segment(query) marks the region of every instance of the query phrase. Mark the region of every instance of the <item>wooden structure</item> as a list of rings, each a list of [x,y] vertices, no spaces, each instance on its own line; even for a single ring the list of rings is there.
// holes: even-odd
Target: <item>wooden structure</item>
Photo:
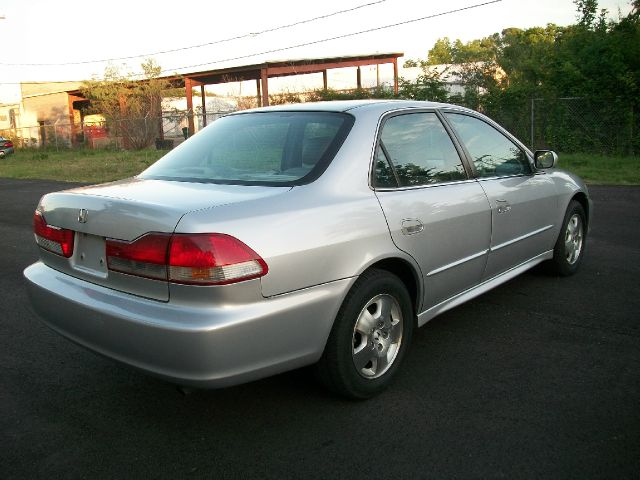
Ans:
[[[361,66],[392,64],[394,73],[394,93],[398,94],[398,58],[403,56],[403,53],[381,53],[377,54],[268,62],[257,64],[188,73],[163,77],[176,87],[185,87],[188,113],[188,121],[189,135],[195,134],[195,130],[193,102],[193,89],[199,87],[201,91],[201,101],[204,125],[206,125],[206,103],[205,86],[209,85],[252,80],[256,81],[259,103],[262,107],[269,105],[269,78],[318,73],[322,73],[324,90],[328,89],[328,70],[352,67],[357,67],[356,84],[357,88],[362,88]],[[83,102],[88,102],[81,95],[80,90],[68,90],[68,107],[70,112]],[[75,126],[73,115],[69,114],[69,119],[74,130]],[[162,137],[162,128],[160,128],[160,137]]]
[[[357,73],[356,82],[357,88],[362,88],[360,67],[372,65],[393,64],[394,72],[394,93],[398,94],[398,66],[397,59],[403,56],[403,53],[383,53],[378,54],[323,58],[272,62],[191,73],[183,75],[186,92],[187,106],[189,113],[189,131],[192,135],[195,131],[193,115],[193,88],[199,86],[201,90],[201,98],[204,120],[206,125],[205,87],[207,85],[252,80],[256,81],[259,102],[261,106],[269,106],[269,78],[316,73],[322,73],[324,90],[328,88],[327,70],[351,67],[357,67]]]

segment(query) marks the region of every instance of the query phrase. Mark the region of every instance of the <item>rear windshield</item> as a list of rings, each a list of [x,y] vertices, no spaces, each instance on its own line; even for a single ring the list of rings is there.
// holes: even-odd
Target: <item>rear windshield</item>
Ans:
[[[316,178],[325,170],[346,137],[353,123],[353,117],[347,114],[331,112],[257,112],[229,116],[221,118],[167,154],[141,174],[141,178],[252,185],[271,185],[282,186],[308,183]]]

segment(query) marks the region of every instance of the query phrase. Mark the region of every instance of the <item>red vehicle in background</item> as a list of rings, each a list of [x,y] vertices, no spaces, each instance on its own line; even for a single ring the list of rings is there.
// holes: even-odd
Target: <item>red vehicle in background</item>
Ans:
[[[3,137],[0,137],[0,158],[3,158],[8,154],[14,153],[14,146],[12,142],[10,140]]]

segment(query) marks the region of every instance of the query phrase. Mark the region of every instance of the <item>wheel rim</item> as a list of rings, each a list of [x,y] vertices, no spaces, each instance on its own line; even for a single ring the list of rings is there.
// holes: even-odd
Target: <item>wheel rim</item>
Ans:
[[[565,233],[565,257],[569,265],[572,265],[576,263],[580,257],[583,245],[583,224],[581,216],[576,213],[571,216],[567,225]]]
[[[361,376],[370,379],[377,378],[384,374],[393,364],[401,346],[403,334],[403,320],[402,311],[398,302],[392,295],[382,294],[371,299],[361,311],[354,327],[352,356],[356,369]]]

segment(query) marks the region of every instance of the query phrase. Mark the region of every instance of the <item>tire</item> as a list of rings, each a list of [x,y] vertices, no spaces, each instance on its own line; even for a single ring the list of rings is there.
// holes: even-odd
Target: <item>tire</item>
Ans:
[[[573,199],[567,209],[563,222],[561,230],[554,248],[554,254],[552,259],[549,264],[551,273],[562,276],[569,276],[575,274],[578,270],[582,261],[586,244],[586,233],[587,229],[586,216],[582,205]]]
[[[411,299],[403,282],[396,276],[386,271],[373,269],[363,274],[355,283],[347,295],[340,309],[329,337],[322,357],[316,366],[316,374],[321,383],[334,392],[352,399],[364,399],[372,397],[386,389],[394,378],[410,344],[415,321]]]

